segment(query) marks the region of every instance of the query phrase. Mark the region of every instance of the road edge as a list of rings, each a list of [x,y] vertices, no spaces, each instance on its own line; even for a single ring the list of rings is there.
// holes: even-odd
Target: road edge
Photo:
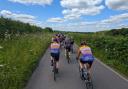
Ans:
[[[118,72],[116,71],[112,68],[104,63],[100,60],[96,58],[97,63],[98,62],[106,68],[108,69],[118,76],[122,79],[126,81],[127,83],[128,81],[128,79],[126,78]]]

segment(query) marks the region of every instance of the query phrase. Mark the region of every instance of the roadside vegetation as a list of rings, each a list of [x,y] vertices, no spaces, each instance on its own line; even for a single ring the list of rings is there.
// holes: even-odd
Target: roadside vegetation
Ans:
[[[13,21],[9,19],[6,19],[1,17],[0,20],[0,89],[23,89],[26,84],[32,73],[36,67],[40,59],[45,51],[49,45],[50,40],[51,38],[52,30],[51,28],[47,28],[43,29],[39,27],[29,25],[29,24],[22,23],[18,21]]]
[[[101,60],[106,64],[114,68],[115,70],[128,77],[128,28],[124,28],[120,29],[115,29],[108,31],[99,32],[93,33],[70,33],[74,38],[77,44],[79,44],[81,40],[85,40],[87,41],[89,46],[91,46],[93,50],[96,57]],[[77,38],[76,36],[77,34]]]

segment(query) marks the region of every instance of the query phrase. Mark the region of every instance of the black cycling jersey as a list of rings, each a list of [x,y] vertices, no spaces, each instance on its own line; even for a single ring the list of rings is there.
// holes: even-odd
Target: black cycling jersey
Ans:
[[[71,47],[71,40],[68,38],[66,38],[65,41],[65,45],[66,49],[67,47]]]

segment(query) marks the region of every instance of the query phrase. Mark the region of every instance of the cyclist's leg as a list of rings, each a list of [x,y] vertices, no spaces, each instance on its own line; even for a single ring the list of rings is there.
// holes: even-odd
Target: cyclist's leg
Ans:
[[[59,65],[59,61],[56,61],[56,71],[58,74]]]
[[[81,71],[84,67],[84,62],[80,59],[79,63]]]
[[[89,75],[89,80],[90,80],[92,75],[91,68],[93,62],[91,61],[87,61],[86,65]]]
[[[56,54],[56,67],[58,73],[59,65],[59,54],[60,53]]]
[[[90,68],[90,66],[87,61],[84,65],[85,69],[86,67],[88,71]]]
[[[53,66],[53,57],[51,57],[51,66]]]
[[[67,46],[65,49],[65,55],[66,57],[69,56],[69,48]]]
[[[85,67],[84,66],[85,62],[81,60],[79,61],[80,67],[81,75],[80,75],[82,79],[82,81],[85,77],[84,76],[84,72],[83,74],[84,70]]]
[[[67,54],[67,48],[65,46],[65,57]]]
[[[57,54],[56,61],[56,67],[59,68],[59,54]]]
[[[53,59],[54,55],[55,54],[51,53],[51,66],[53,66],[53,61],[54,57]]]
[[[71,47],[68,48],[68,54],[70,59],[71,51]]]

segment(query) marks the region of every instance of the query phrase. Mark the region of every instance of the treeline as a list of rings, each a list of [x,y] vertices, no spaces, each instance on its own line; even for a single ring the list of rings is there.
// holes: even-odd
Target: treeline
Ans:
[[[107,32],[107,34],[114,35],[112,36],[119,35],[128,36],[128,28],[123,28],[119,29],[112,29],[111,31]]]
[[[128,36],[128,28],[122,28],[120,29],[113,29],[109,31],[104,31],[98,32],[96,33],[103,34],[113,36],[120,36],[118,35],[123,36]]]
[[[48,27],[47,27],[43,29],[40,27],[36,27],[38,26],[31,25],[28,23],[23,23],[19,21],[14,21],[10,19],[6,18],[0,17],[0,38],[4,38],[8,36],[8,37],[21,34],[31,33],[42,32],[47,32],[45,31],[52,32],[53,31],[52,28]]]

